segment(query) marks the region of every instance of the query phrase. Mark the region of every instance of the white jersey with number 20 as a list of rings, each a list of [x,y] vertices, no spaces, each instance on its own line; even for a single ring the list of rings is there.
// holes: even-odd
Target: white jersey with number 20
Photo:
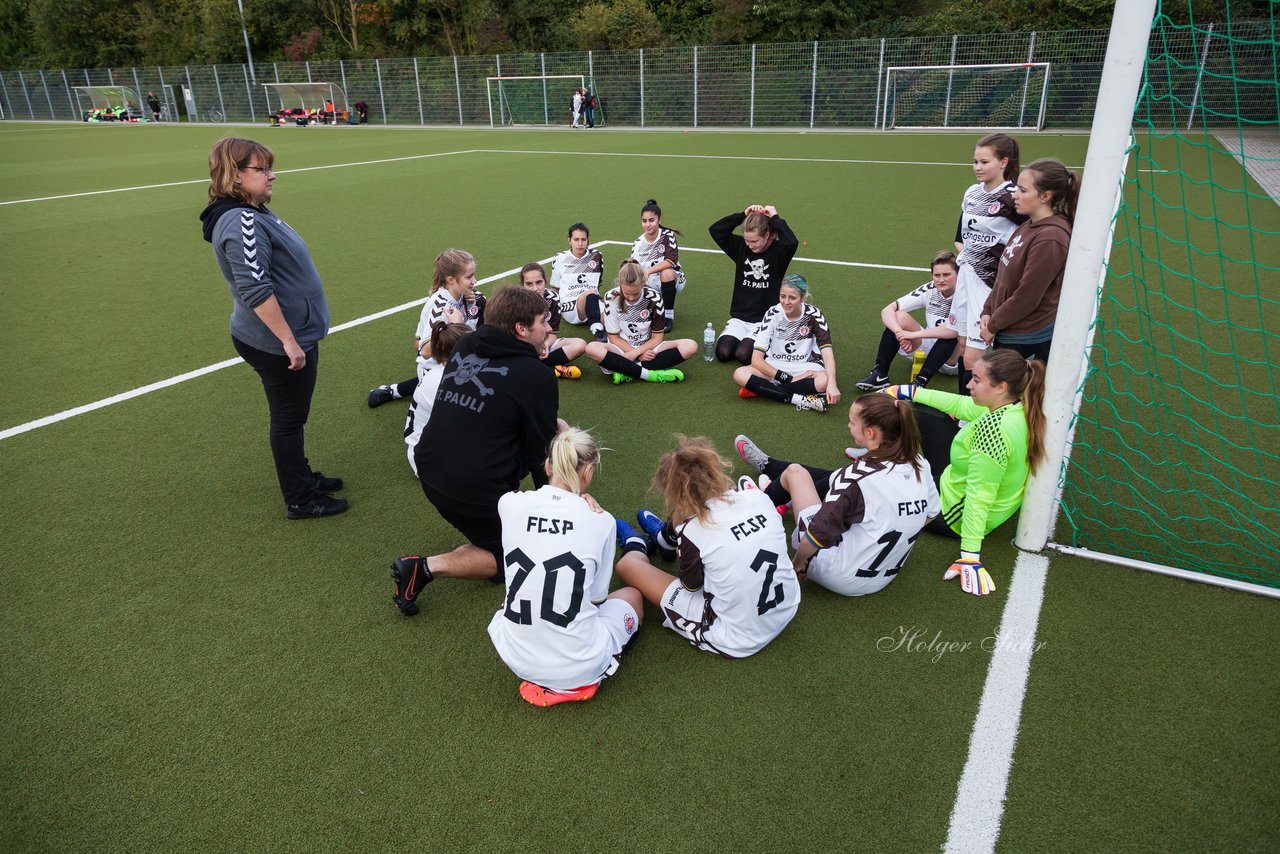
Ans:
[[[606,625],[597,606],[606,599],[613,568],[615,520],[608,512],[593,512],[582,497],[548,484],[535,491],[506,493],[499,501],[505,569],[506,597],[490,622],[488,632],[500,657],[518,677],[555,690],[567,690],[598,682],[614,670],[622,645]],[[627,615],[626,636],[636,631],[635,619]]]

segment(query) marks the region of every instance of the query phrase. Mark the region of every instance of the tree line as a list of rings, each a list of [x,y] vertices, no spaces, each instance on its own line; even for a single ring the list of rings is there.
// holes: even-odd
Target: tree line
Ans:
[[[459,55],[824,40],[963,33],[1096,29],[1109,27],[1114,0],[585,0],[243,0],[243,23],[256,61],[293,61],[404,56]],[[75,68],[241,62],[245,59],[242,21],[236,0],[0,0],[0,68]],[[1188,19],[1225,22],[1228,4],[1232,18],[1266,17],[1267,0],[1170,0],[1162,12],[1180,24]]]

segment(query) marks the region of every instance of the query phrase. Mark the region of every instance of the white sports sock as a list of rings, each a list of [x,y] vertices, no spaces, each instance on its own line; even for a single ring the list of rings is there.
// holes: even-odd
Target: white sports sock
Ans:
[[[649,369],[643,368],[643,367],[639,370],[641,371],[640,378],[641,380],[646,381],[649,379]]]

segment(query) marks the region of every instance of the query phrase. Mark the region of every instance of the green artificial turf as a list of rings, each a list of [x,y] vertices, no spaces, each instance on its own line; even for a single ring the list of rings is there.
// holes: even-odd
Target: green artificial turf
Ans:
[[[352,510],[326,521],[285,522],[269,461],[264,398],[244,364],[0,441],[0,494],[6,513],[0,574],[0,846],[7,850],[553,850],[631,847],[683,850],[934,850],[943,842],[990,657],[981,645],[998,627],[1013,566],[1012,522],[988,538],[983,554],[1000,588],[981,600],[939,580],[957,544],[927,534],[891,587],[865,600],[846,600],[807,584],[797,620],[758,657],[734,663],[696,652],[660,626],[653,608],[620,670],[591,702],[541,711],[523,704],[484,632],[501,594],[489,583],[433,583],[418,617],[405,620],[391,607],[388,562],[401,552],[445,550],[459,539],[426,504],[405,460],[401,407],[366,408],[368,388],[409,376],[415,309],[333,334],[325,343],[307,443],[313,465],[346,478]],[[642,202],[655,196],[689,248],[712,248],[706,225],[752,202],[775,203],[803,241],[800,257],[919,267],[952,239],[957,200],[970,181],[971,137],[244,129],[277,151],[276,210],[309,241],[338,324],[426,296],[433,256],[450,245],[474,252],[482,278],[560,250],[568,223],[586,220],[595,240],[633,240]],[[1275,839],[1275,739],[1244,749],[1276,699],[1264,652],[1275,649],[1275,603],[1053,557],[1043,615],[1047,647],[1034,658],[1024,726],[1011,783],[1005,845],[1009,850],[1104,847],[1250,848]],[[0,283],[0,430],[230,358],[228,294],[198,229],[205,188],[197,184],[0,207],[9,265]],[[619,517],[648,504],[651,469],[676,432],[710,435],[728,455],[734,434],[746,431],[768,451],[835,466],[848,439],[843,406],[823,416],[736,396],[728,367],[694,358],[681,385],[611,385],[592,368],[560,387],[562,417],[595,430],[609,449],[592,492]],[[199,178],[216,129],[0,126],[2,201]],[[925,273],[796,262],[832,325],[845,398],[873,360],[880,306],[925,280]],[[722,256],[687,252],[676,334],[698,338],[706,322],[724,320],[731,272]],[[1024,139],[1024,161],[1045,155],[1083,163],[1084,139],[1046,135]],[[301,172],[290,169],[475,149],[504,150]],[[1175,636],[1199,657],[1170,660]],[[1231,820],[1189,822],[1188,812],[1226,814]],[[1229,781],[1257,780],[1242,802]],[[1201,715],[1206,690],[1219,716]],[[604,246],[609,266],[625,248]]]

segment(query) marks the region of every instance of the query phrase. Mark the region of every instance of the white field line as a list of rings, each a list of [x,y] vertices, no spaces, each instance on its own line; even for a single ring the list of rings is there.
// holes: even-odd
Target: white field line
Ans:
[[[211,373],[242,362],[240,358],[227,360],[108,397],[97,401],[1,430],[0,441],[89,412],[131,399]],[[339,332],[422,306],[426,301],[426,297],[389,308],[330,327],[330,334]],[[814,263],[927,272],[927,268],[906,267],[815,259],[796,258],[800,260]],[[487,284],[518,273],[520,268],[515,267],[479,280],[476,285]],[[605,245],[632,246],[631,242],[603,240],[592,244],[593,248]],[[719,254],[719,250],[699,249],[685,247],[681,251]],[[549,263],[554,258],[545,258],[538,262],[544,264]]]
[[[856,262],[852,262],[811,258],[796,256],[793,261],[851,267],[919,272],[930,272],[930,268]],[[709,249],[681,246],[679,251],[713,254],[721,254],[721,249]],[[633,242],[628,242],[612,240],[603,240],[593,245],[617,245],[630,247],[634,245]]]
[[[1045,555],[1019,553],[1009,584],[1009,591],[970,741],[968,756],[958,787],[944,851],[959,854],[981,854],[994,851],[999,834],[1033,652],[1037,648],[1036,635],[1049,563]]]
[[[125,401],[211,373],[244,362],[238,357],[220,362],[111,396],[97,401],[5,429],[0,431],[0,441],[83,414]],[[428,300],[424,298],[412,301],[331,327],[329,333],[335,333],[423,305]],[[519,266],[477,281],[477,285],[490,283],[519,272]],[[545,264],[553,259],[549,258],[538,262]]]
[[[164,188],[197,184],[208,184],[208,178],[126,187],[34,198],[0,201],[0,206],[85,197],[141,190]],[[473,149],[397,157],[391,158],[307,167],[280,171],[276,174],[289,174],[322,170],[426,159],[460,154],[473,153]]]
[[[811,163],[838,163],[866,165],[940,166],[956,167],[968,164],[941,162],[772,157],[649,153],[563,151],[557,150],[483,149],[468,149],[451,151],[281,170],[280,175],[332,169],[410,161],[466,154],[514,154],[568,156],[590,156],[753,161]],[[1,206],[77,198],[141,190],[155,189],[206,183],[207,178],[134,186],[32,198],[0,201]]]

